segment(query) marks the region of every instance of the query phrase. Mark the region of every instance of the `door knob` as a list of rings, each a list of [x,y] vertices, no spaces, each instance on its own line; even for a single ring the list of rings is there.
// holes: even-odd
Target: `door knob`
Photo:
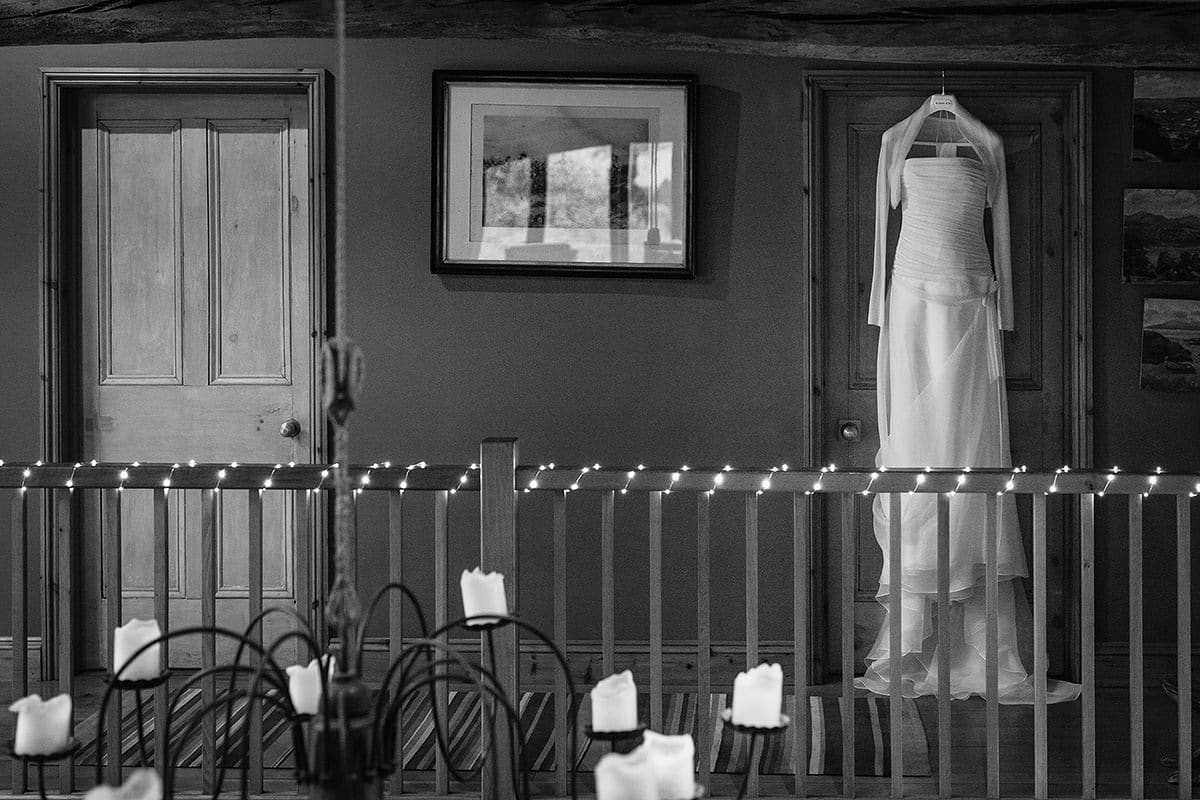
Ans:
[[[289,418],[280,425],[280,436],[286,438],[295,438],[301,433],[301,426],[299,421],[293,418]]]
[[[842,440],[849,442],[857,442],[861,440],[861,420],[855,419],[843,419],[838,421],[839,429],[839,435]]]

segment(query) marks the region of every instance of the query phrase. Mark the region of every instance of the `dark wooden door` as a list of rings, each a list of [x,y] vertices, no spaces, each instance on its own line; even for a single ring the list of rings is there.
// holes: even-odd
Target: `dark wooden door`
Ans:
[[[1074,286],[1065,259],[1072,246],[1065,210],[1073,204],[1076,184],[1072,133],[1066,129],[1071,92],[1049,80],[1044,87],[1029,76],[1011,83],[994,75],[947,79],[946,91],[1003,138],[1007,163],[1012,237],[1015,331],[1003,333],[1013,464],[1052,469],[1071,461],[1071,345],[1067,311]],[[873,262],[876,171],[882,132],[912,113],[939,85],[939,79],[874,73],[869,79],[848,78],[809,82],[814,94],[814,255],[821,337],[817,416],[819,450],[824,462],[857,467],[872,467],[879,445],[876,415],[876,354],[878,329],[866,323]],[[857,555],[854,590],[855,658],[857,673],[882,621],[883,611],[875,599],[882,560],[874,535],[868,498],[855,498]],[[1070,577],[1065,506],[1051,501],[1048,522],[1048,642],[1052,672],[1061,671],[1067,662]],[[827,646],[831,664],[840,664],[841,545],[837,504],[830,504],[825,519],[829,609]],[[893,210],[889,227],[889,266],[902,221],[902,213]],[[1031,552],[1029,507],[1019,503],[1027,555]],[[846,437],[847,425],[857,428],[861,438]]]

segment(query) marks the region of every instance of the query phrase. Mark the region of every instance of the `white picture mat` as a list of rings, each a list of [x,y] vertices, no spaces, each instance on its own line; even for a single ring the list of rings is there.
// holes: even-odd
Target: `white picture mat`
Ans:
[[[577,252],[571,264],[603,264],[624,263],[657,266],[683,265],[683,244],[687,239],[687,181],[684,166],[688,161],[686,90],[682,87],[611,86],[597,83],[566,86],[495,83],[458,83],[448,82],[444,116],[447,134],[444,166],[443,249],[447,261],[562,261],[564,246]],[[523,247],[519,260],[508,256],[509,247],[526,242],[526,229],[487,227],[475,223],[480,219],[478,186],[482,186],[482,149],[479,140],[480,109],[495,115],[507,108],[511,114],[527,114],[539,108],[586,107],[598,116],[618,116],[648,119],[652,141],[671,143],[671,177],[674,229],[669,244],[677,245],[664,260],[659,250],[653,258],[644,243],[588,243],[589,239],[612,237],[609,230],[541,228],[542,247]]]

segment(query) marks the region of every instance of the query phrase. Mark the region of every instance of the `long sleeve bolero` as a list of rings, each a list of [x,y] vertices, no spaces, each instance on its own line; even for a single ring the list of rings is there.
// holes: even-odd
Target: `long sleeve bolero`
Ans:
[[[987,204],[992,210],[993,236],[992,260],[996,279],[999,326],[1001,330],[1013,330],[1010,226],[1005,159],[1001,137],[960,106],[956,114],[959,129],[979,154],[984,169],[987,186]],[[882,326],[886,319],[887,254],[888,210],[899,206],[902,198],[902,180],[904,161],[923,124],[932,111],[930,98],[910,116],[884,132],[880,151],[877,175],[876,208],[873,276],[868,316],[868,324]]]

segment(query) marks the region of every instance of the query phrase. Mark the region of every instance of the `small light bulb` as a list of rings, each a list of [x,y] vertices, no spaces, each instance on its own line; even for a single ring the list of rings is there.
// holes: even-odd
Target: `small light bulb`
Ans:
[[[592,469],[597,470],[601,469],[601,465],[598,463],[596,463],[592,465]]]
[[[173,463],[172,465],[172,469],[179,469],[180,466],[179,463]]]
[[[723,467],[723,471],[730,471],[734,468],[731,465],[727,464]]]
[[[361,480],[361,484],[365,486],[369,484],[370,482],[370,478],[369,473],[368,475],[364,475]]]
[[[195,467],[197,462],[193,459],[189,459],[188,464],[189,468],[193,468]]]
[[[765,478],[761,481],[761,486],[763,490],[769,489],[771,485],[771,481],[769,477]]]
[[[293,468],[296,466],[296,462],[292,461],[288,462],[288,468]]]
[[[141,466],[139,461],[134,461],[131,466],[135,468],[137,468]]]
[[[640,472],[641,471],[645,469],[645,465],[643,464],[638,464],[637,468]]]
[[[684,471],[689,471],[689,469],[690,469],[688,465],[685,464],[681,466],[681,470]]]
[[[23,477],[27,478],[31,476],[31,470],[27,467],[23,472]]]
[[[627,479],[631,480],[635,477],[636,473],[636,472],[631,470],[627,472]]]
[[[537,489],[539,486],[539,481],[535,478],[530,481],[528,485],[528,489]]]
[[[119,479],[123,481],[128,480],[129,476],[127,470],[122,470],[119,474]]]
[[[925,483],[926,478],[925,474],[921,473],[916,476],[916,481],[918,485]]]
[[[550,470],[552,470],[556,469],[556,466],[554,462],[550,462],[548,466]]]
[[[1148,481],[1149,481],[1150,485],[1156,485],[1158,481],[1158,475],[1154,475],[1149,477]]]
[[[74,484],[72,479],[68,479],[64,485],[68,488],[72,488]]]
[[[539,465],[538,468],[539,471],[543,471],[546,469],[545,465]]]
[[[217,473],[217,477],[222,480],[226,477],[227,473],[225,469],[220,469]]]
[[[877,479],[879,474],[876,472],[871,472],[869,478],[873,481]]]
[[[403,480],[399,482],[399,487],[402,491],[403,490],[408,488],[407,480]]]
[[[468,475],[464,474],[460,476],[459,481],[460,484],[465,484],[468,480]]]
[[[582,474],[586,474],[590,471],[590,467],[584,466],[581,471]]]
[[[170,478],[164,478],[162,482],[162,486],[165,488],[169,488],[171,486],[171,482]]]
[[[813,484],[812,489],[814,491],[821,491],[822,487],[822,483],[818,480]]]
[[[323,469],[319,475],[323,478],[327,478],[329,474],[329,470],[327,469]]]
[[[1052,484],[1049,488],[1049,492],[1052,493],[1057,493],[1058,489],[1057,485]]]
[[[627,490],[628,491],[625,487],[620,490],[620,494],[624,495],[627,494]]]
[[[956,480],[958,485],[960,486],[964,485],[967,481],[966,474],[960,474]]]
[[[98,461],[94,459],[89,462],[90,466],[94,467],[97,466]],[[2,462],[4,461],[0,460],[0,464],[4,463]]]
[[[272,480],[269,478],[265,480],[264,481],[264,488],[271,488],[272,484]]]
[[[677,482],[680,478],[680,473],[678,472],[673,472],[671,475],[671,481],[673,482]]]
[[[1015,483],[1010,479],[1005,485],[1005,491],[1012,491],[1015,485]]]
[[[578,483],[572,483],[570,487],[571,490],[574,491],[579,489],[579,487]]]
[[[714,483],[719,486],[719,485],[723,485],[724,481],[724,474],[717,474],[714,479]]]
[[[230,463],[230,467],[235,469],[239,466],[237,461],[234,461]],[[136,467],[136,462],[135,465]]]

